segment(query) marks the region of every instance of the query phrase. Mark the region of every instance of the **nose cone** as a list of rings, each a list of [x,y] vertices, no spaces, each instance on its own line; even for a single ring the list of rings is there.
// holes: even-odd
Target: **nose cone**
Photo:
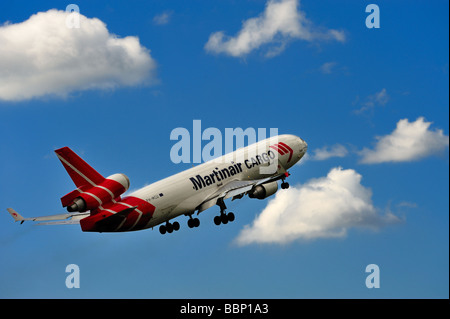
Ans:
[[[308,146],[308,144],[303,139],[299,137],[300,143],[299,141],[300,147],[300,153],[305,154],[307,150]]]
[[[289,157],[285,157],[287,162],[284,164],[284,168],[287,169],[291,167],[297,163],[305,155],[308,146],[306,142],[301,138],[295,135],[291,135],[285,134],[287,135],[283,135],[277,136],[284,142],[279,144],[283,146],[290,146],[291,155]],[[279,153],[282,155],[284,154]]]

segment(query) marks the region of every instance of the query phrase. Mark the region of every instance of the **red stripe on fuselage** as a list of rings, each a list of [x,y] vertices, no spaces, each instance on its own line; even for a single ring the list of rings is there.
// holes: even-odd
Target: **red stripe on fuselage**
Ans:
[[[277,147],[282,150],[286,153],[290,152],[289,151],[289,150],[280,144],[277,144]]]
[[[131,206],[139,206],[133,212],[128,215],[125,223],[121,226],[120,231],[135,230],[143,229],[147,225],[149,221],[152,217],[156,207],[152,205],[146,201],[136,197],[125,197],[120,203],[125,203]]]
[[[282,150],[278,148],[276,144],[274,145],[268,146],[271,148],[275,150],[282,155],[286,154],[282,151]]]
[[[293,149],[286,144],[282,142],[279,143],[280,147],[284,147],[289,151],[290,155],[288,161],[288,163],[291,159],[293,154]]]
[[[116,225],[116,229],[102,230],[103,231],[108,231],[112,232],[119,231],[126,231],[144,229],[152,217],[156,207],[146,201],[136,197],[127,197],[116,203],[111,202],[104,205],[94,211],[91,211],[91,216],[85,218],[80,221],[81,226],[83,231],[99,231],[95,224],[99,221],[112,215],[128,208],[137,206],[137,208],[126,216],[126,220],[120,225]]]

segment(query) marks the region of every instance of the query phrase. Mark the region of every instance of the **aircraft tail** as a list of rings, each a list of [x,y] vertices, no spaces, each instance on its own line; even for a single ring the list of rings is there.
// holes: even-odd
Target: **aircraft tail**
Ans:
[[[68,147],[64,147],[59,149],[55,150],[55,152],[73,181],[78,188],[80,188],[83,186],[89,186],[91,187],[99,184],[106,179],[99,173]]]

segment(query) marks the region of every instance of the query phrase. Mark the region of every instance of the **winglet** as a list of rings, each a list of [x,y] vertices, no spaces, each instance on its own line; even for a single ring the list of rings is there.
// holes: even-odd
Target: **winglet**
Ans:
[[[11,208],[7,208],[7,210],[14,219],[16,221],[14,222],[21,221],[21,225],[26,219],[18,213],[13,209]]]

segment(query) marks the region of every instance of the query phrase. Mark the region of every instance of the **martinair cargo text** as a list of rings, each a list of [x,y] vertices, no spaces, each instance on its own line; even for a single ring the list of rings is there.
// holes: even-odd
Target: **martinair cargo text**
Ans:
[[[123,174],[115,174],[105,178],[66,146],[55,151],[77,188],[61,198],[62,206],[67,208],[68,213],[56,215],[25,218],[11,208],[7,209],[15,221],[38,221],[42,224],[80,224],[82,230],[92,232],[115,232],[132,231],[150,228],[160,225],[159,230],[162,234],[176,232],[180,227],[179,223],[171,220],[181,215],[188,216],[187,224],[190,228],[199,227],[200,220],[192,215],[198,214],[215,205],[219,206],[221,213],[213,218],[216,225],[225,224],[234,220],[236,216],[231,212],[226,213],[225,198],[239,199],[246,195],[251,198],[264,199],[274,194],[278,189],[278,181],[282,181],[281,188],[288,188],[289,184],[285,180],[289,175],[288,170],[304,156],[307,150],[307,143],[302,139],[293,135],[279,135],[258,142],[159,181],[135,191],[124,197],[120,197],[129,189],[130,183],[128,177]]]

